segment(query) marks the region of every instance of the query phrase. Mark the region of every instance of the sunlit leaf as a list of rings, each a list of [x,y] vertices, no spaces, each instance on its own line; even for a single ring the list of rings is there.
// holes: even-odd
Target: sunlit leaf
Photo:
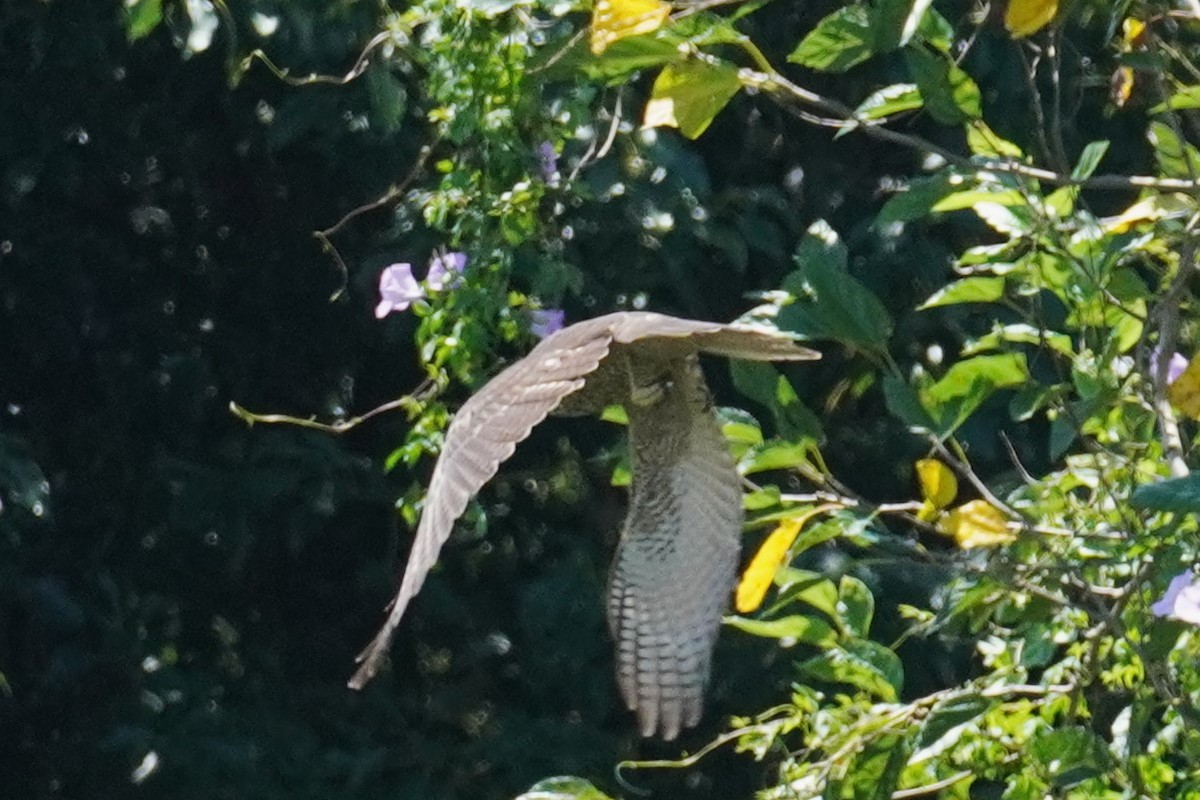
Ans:
[[[874,92],[855,109],[855,116],[864,119],[875,120],[884,118],[900,112],[922,108],[923,102],[919,90],[915,84],[901,83],[885,87]]]
[[[1126,233],[1140,224],[1166,218],[1186,216],[1195,210],[1195,202],[1186,195],[1176,193],[1166,195],[1154,194],[1137,201],[1115,217],[1107,217],[1102,220],[1104,229],[1111,233]]]
[[[1059,5],[1058,0],[1009,0],[1004,19],[1007,30],[1016,38],[1026,37],[1040,30],[1052,21],[1057,14]]]
[[[962,355],[974,355],[991,350],[1001,349],[1004,344],[1013,343],[1025,344],[1040,347],[1045,347],[1069,357],[1074,355],[1073,343],[1069,335],[1023,323],[1013,323],[1008,325],[997,325],[989,332],[964,344],[962,351]]]
[[[1022,385],[1030,378],[1024,353],[1004,353],[1002,354],[977,356],[954,363],[941,379],[919,392],[922,404],[936,422],[936,431],[942,436],[947,436],[960,426],[976,409],[998,389]]]
[[[938,510],[946,508],[956,498],[958,491],[958,484],[957,479],[952,470],[939,460],[933,459],[922,459],[914,463],[922,498],[930,504],[933,508]]]
[[[787,639],[799,643],[825,648],[833,646],[837,640],[837,634],[829,623],[817,617],[806,615],[793,615],[773,620],[757,620],[734,616],[725,618],[724,622],[729,625],[752,635],[768,638]]]
[[[838,590],[840,616],[846,628],[857,636],[865,637],[870,629],[873,618],[875,606],[874,597],[867,585],[859,579],[850,575],[845,575],[840,579]]]
[[[1200,174],[1200,151],[1188,143],[1181,141],[1171,126],[1161,122],[1152,122],[1147,130],[1147,137],[1154,148],[1159,167],[1163,175],[1167,177],[1188,179]]]
[[[980,303],[997,301],[1004,295],[1005,281],[1003,277],[991,276],[973,276],[952,282],[937,291],[917,308],[923,309],[967,303]]]
[[[903,669],[898,657],[891,650],[873,641],[858,639],[827,651],[823,654],[801,664],[799,668],[802,673],[817,680],[857,687],[887,702],[895,701],[903,685]]]
[[[1016,189],[999,190],[985,189],[972,189],[963,191],[954,192],[937,201],[931,209],[935,212],[945,212],[966,209],[975,209],[979,204],[988,203],[1009,208],[1016,206],[1027,206],[1029,202],[1026,196]]]
[[[127,0],[124,5],[127,41],[134,42],[150,34],[159,24],[162,20],[162,0]]]
[[[873,53],[872,45],[873,37],[870,22],[869,10],[866,5],[854,4],[842,8],[825,17],[800,43],[788,57],[788,61],[816,70],[831,72],[843,72],[869,58]]]
[[[1025,155],[1020,147],[1014,143],[1002,138],[997,134],[982,120],[974,120],[966,125],[967,139],[968,146],[973,154],[998,158],[1005,158],[1020,159]]]
[[[750,613],[761,605],[779,567],[783,565],[791,547],[806,522],[831,507],[819,506],[798,512],[795,516],[780,523],[764,541],[745,570],[737,587],[735,597],[735,609],[741,613]]]
[[[1072,171],[1072,178],[1079,180],[1084,180],[1093,174],[1110,147],[1110,142],[1106,140],[1096,140],[1085,146],[1076,165]]]
[[[912,78],[918,86],[926,108],[935,119],[944,124],[955,125],[982,117],[982,101],[978,86],[953,60],[939,53],[933,53],[921,48],[907,48],[904,52],[905,60]]]
[[[979,717],[993,706],[994,702],[985,698],[977,692],[971,692],[961,696],[941,701],[934,705],[922,725],[919,744],[923,748],[933,747],[954,729]],[[922,760],[930,756],[919,751],[914,756],[914,760]]]
[[[594,7],[590,30],[590,47],[593,54],[600,55],[612,44],[620,39],[655,32],[670,15],[671,5],[661,0],[597,0]]]
[[[677,127],[687,138],[696,139],[706,130],[716,115],[742,87],[737,68],[728,63],[690,60],[679,64],[668,65],[660,72],[653,86],[650,99],[645,106],[644,127]]]
[[[949,512],[937,522],[938,530],[956,541],[959,547],[963,549],[998,546],[1013,541],[1016,536],[1008,529],[1006,517],[1001,512],[985,500],[972,500]]]
[[[1152,107],[1149,111],[1153,114],[1159,114],[1169,110],[1178,110],[1200,108],[1200,84],[1184,87],[1174,92],[1167,100]]]
[[[1056,787],[1067,788],[1099,775],[1108,768],[1111,757],[1105,744],[1094,732],[1082,727],[1069,727],[1046,732],[1033,740],[1029,754],[1049,776]]]

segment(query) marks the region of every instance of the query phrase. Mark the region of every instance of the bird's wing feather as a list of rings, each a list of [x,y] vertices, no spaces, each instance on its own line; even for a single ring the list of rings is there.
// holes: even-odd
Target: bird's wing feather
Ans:
[[[627,706],[637,713],[642,734],[647,737],[658,731],[668,740],[699,721],[716,638],[736,573],[743,515],[740,483],[735,465],[713,414],[707,410],[692,415],[670,415],[653,420],[646,411],[630,409],[630,433],[634,463],[635,493],[610,579],[608,603],[609,620],[616,643],[618,683]],[[672,434],[663,428],[673,418],[680,425],[690,425],[687,447],[677,462],[664,466],[636,444],[640,435],[653,441]]]
[[[512,455],[518,443],[567,396],[580,389],[605,356],[611,344],[611,335],[604,327],[592,326],[579,332],[579,324],[545,340],[527,356],[496,376],[464,404],[447,430],[444,447],[434,469],[418,529],[400,587],[390,607],[388,618],[372,642],[359,656],[360,666],[348,683],[352,688],[361,689],[376,673],[407,605],[420,589],[439,552],[471,498],[495,474],[500,464]]]

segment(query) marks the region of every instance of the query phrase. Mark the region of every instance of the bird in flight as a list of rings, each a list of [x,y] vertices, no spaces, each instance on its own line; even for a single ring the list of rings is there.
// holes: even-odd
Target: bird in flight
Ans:
[[[699,721],[713,648],[737,570],[743,517],[741,481],[713,411],[711,397],[698,362],[699,352],[755,361],[815,360],[820,354],[797,345],[791,338],[764,327],[695,321],[647,312],[617,312],[565,327],[544,339],[525,357],[499,373],[464,404],[448,428],[442,452],[434,468],[423,511],[402,581],[383,627],[358,658],[359,666],[348,685],[359,690],[375,676],[408,603],[417,593],[470,500],[547,414],[594,415],[618,403],[626,409],[633,476],[630,502],[608,583],[607,616],[616,647],[617,680],[625,703],[637,715],[641,734],[670,740]]]

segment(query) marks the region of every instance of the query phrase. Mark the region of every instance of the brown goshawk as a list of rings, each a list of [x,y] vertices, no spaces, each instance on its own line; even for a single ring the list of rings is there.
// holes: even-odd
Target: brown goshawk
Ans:
[[[609,627],[616,644],[616,676],[626,705],[637,714],[642,735],[670,739],[699,721],[713,648],[737,568],[743,516],[740,478],[717,422],[697,356],[702,352],[753,361],[817,359],[818,354],[769,329],[686,320],[649,312],[618,312],[565,327],[541,341],[527,356],[498,374],[464,404],[448,428],[443,449],[433,471],[423,513],[401,584],[382,629],[359,657],[360,666],[348,684],[359,689],[375,675],[406,607],[418,591],[468,502],[547,414],[595,414],[616,403],[626,408],[633,475],[630,504],[611,571],[607,602]]]

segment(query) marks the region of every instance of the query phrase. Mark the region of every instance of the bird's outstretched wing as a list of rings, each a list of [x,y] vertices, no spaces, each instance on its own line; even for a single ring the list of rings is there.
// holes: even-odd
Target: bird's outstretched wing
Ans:
[[[589,375],[599,367],[613,346],[663,342],[684,352],[704,348],[704,337],[713,337],[713,351],[748,358],[783,360],[815,357],[786,338],[761,331],[682,319],[646,312],[619,312],[568,326],[543,340],[530,354],[498,374],[463,405],[447,430],[444,448],[435,466],[418,529],[401,584],[382,629],[358,657],[359,667],[347,685],[359,690],[375,675],[408,603],[416,595],[459,517],[471,499],[539,422],[558,407],[564,399],[583,388]],[[690,337],[697,337],[697,344],[687,344]]]

